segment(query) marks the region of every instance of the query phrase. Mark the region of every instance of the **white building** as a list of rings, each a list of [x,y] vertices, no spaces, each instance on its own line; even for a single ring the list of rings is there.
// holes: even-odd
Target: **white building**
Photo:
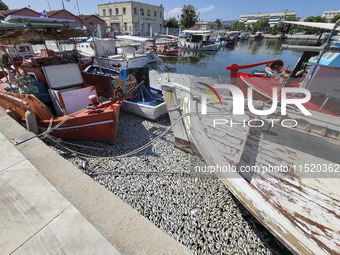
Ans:
[[[163,23],[164,25],[164,8],[162,5],[158,6],[146,4],[138,2],[130,1],[126,1],[124,2],[118,2],[103,4],[98,4],[98,13],[100,18],[106,21],[106,24],[108,28],[108,31],[113,31],[118,32],[127,33],[131,35],[135,35],[150,36],[150,32],[155,33],[164,33]]]
[[[196,22],[195,26],[193,27],[197,29],[208,30],[214,30],[218,28],[218,24],[215,22],[202,21],[200,22]]]
[[[259,13],[244,15],[240,15],[240,22],[244,22],[246,24],[253,23],[263,18],[268,18],[269,20],[269,24],[273,26],[273,25],[278,24],[280,20],[281,20],[285,17],[296,17],[296,12],[292,12],[286,11],[287,12],[277,13]]]
[[[331,22],[330,21],[334,16],[339,15],[340,15],[340,10],[336,11],[324,11],[322,15],[322,17],[324,17],[325,18],[327,22]]]

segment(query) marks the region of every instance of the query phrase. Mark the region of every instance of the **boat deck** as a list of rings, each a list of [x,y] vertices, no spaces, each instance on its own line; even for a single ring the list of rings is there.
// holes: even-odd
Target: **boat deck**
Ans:
[[[281,90],[282,86],[280,81],[272,78],[268,78],[253,76],[243,72],[240,76],[243,82],[248,86],[257,92],[258,96],[263,96],[258,98],[254,94],[254,98],[259,100],[263,99],[268,100],[272,98],[272,91],[274,87],[278,89],[278,94],[281,95]],[[322,113],[329,114],[335,116],[340,116],[340,103],[332,99],[330,99],[325,105],[321,111]],[[314,111],[319,111],[320,108],[325,100],[325,96],[319,96],[312,93],[312,97],[309,102],[302,104],[308,109]],[[293,98],[299,98],[299,94],[298,96],[292,97]],[[279,100],[281,99],[279,95]]]

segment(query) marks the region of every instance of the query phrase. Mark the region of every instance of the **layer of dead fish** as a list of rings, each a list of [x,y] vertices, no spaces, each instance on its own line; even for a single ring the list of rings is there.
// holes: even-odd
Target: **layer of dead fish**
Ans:
[[[193,171],[193,165],[204,164],[198,156],[192,156],[175,148],[173,134],[169,131],[160,141],[134,156],[117,160],[103,159],[92,159],[84,160],[79,158],[75,155],[71,155],[60,152],[83,171],[134,208],[165,232],[192,250],[194,254],[289,254],[288,250],[262,226],[258,222],[232,195],[221,181],[212,174],[199,175]],[[114,145],[84,141],[74,142],[82,145],[101,148],[105,150],[97,150],[93,148],[82,148],[70,146],[75,150],[92,155],[109,157],[126,153],[142,146],[162,132],[171,123],[166,115],[157,121],[153,122],[122,112],[120,116],[116,141]],[[190,79],[189,75],[170,74],[172,81],[181,82]],[[165,76],[151,71],[151,84],[159,83]],[[207,77],[206,82],[212,81]]]

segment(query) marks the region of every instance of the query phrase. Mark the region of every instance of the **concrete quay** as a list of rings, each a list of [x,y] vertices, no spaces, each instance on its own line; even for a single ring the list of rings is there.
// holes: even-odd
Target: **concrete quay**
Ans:
[[[292,34],[294,35],[288,34],[287,35],[287,39],[290,40],[311,40],[316,41],[319,37],[319,35],[300,35]],[[280,34],[275,35],[267,34],[261,34],[263,35],[263,39],[278,39],[280,36]],[[340,40],[340,36],[334,36],[333,35],[332,40],[336,41]],[[250,38],[255,38],[255,35],[250,35]],[[325,38],[325,35],[323,35],[323,38]]]
[[[93,180],[45,144],[38,137],[15,146],[10,141],[26,133],[26,130],[2,111],[0,112],[0,254],[115,254],[191,254],[190,250],[165,233],[112,193]]]

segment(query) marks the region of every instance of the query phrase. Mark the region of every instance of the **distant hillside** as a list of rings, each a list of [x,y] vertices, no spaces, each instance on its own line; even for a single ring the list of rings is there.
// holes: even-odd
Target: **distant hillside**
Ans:
[[[227,21],[223,21],[221,22],[225,25],[232,25],[238,21],[240,20],[228,20]]]

